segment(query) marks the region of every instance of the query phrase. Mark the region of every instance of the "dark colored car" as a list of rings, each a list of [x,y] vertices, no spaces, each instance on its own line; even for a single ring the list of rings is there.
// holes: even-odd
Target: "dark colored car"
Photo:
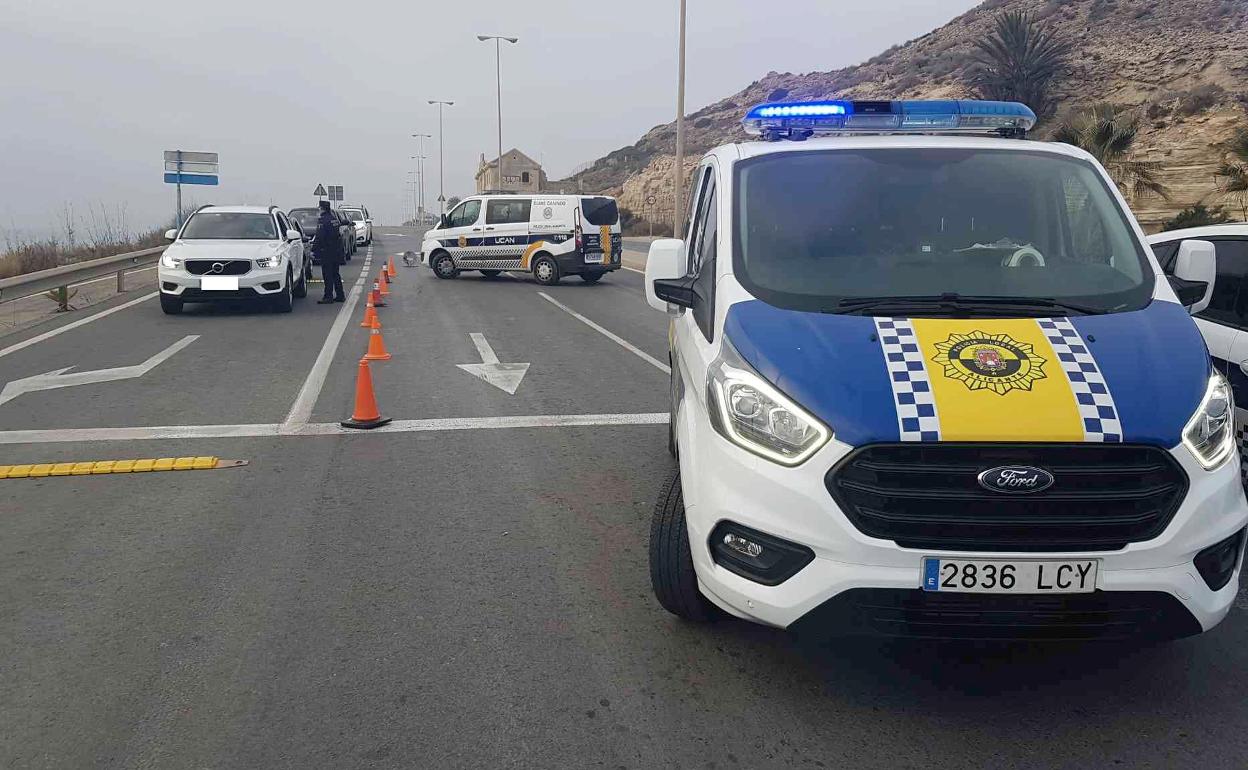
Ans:
[[[312,264],[319,264],[319,259],[316,255],[315,248],[315,236],[319,214],[319,207],[302,207],[289,210],[288,214],[290,219],[298,223],[305,234],[312,234],[304,244],[313,248]],[[336,209],[330,209],[339,225],[339,233],[345,258],[348,262],[355,249],[354,225]]]

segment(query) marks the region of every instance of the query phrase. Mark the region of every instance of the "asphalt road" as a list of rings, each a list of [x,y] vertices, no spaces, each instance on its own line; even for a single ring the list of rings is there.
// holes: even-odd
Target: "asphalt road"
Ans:
[[[665,317],[644,307],[639,274],[620,270],[592,288],[573,278],[547,290],[521,278],[436,280],[428,270],[403,268],[381,320],[392,360],[372,366],[382,413],[397,420],[390,431],[348,434],[333,427],[351,411],[356,362],[368,342],[356,304],[339,342],[328,346],[340,308],[303,301],[290,316],[223,307],[166,318],[152,298],[12,352],[57,328],[48,325],[0,338],[0,384],[71,366],[70,373],[138,364],[189,335],[198,338],[137,379],[24,393],[0,405],[0,464],[209,454],[250,461],[246,467],[213,471],[0,481],[0,767],[1101,767],[1242,767],[1248,748],[1248,622],[1241,606],[1214,633],[1158,647],[1042,647],[860,642],[808,639],[739,622],[691,627],[666,614],[650,596],[646,557],[650,509],[670,462],[665,449],[666,374],[639,353],[665,362]],[[531,364],[514,396],[457,368],[483,360],[470,334],[482,334],[501,362]],[[377,234],[373,261],[414,247],[415,232],[387,229]],[[631,351],[547,299],[544,294],[635,346]],[[365,254],[344,271],[350,289]],[[323,385],[314,373],[328,354]]]

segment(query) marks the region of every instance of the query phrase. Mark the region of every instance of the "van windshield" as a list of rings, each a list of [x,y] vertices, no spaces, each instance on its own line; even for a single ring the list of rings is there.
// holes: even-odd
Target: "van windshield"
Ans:
[[[910,148],[777,153],[742,162],[736,169],[734,273],[747,290],[770,304],[796,310],[856,313],[907,303],[916,315],[953,315],[976,302],[1026,314],[1065,314],[1056,303],[1076,312],[1104,313],[1137,309],[1149,303],[1153,287],[1153,273],[1120,207],[1095,169],[1083,161],[1047,153],[953,148]]]

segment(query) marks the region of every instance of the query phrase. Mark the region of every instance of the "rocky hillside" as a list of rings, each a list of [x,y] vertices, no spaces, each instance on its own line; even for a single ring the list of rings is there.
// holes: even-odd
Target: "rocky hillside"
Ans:
[[[1171,201],[1152,197],[1132,202],[1138,217],[1147,226],[1155,226],[1182,208],[1207,198],[1216,204],[1214,171],[1223,156],[1219,145],[1229,139],[1236,125],[1248,125],[1248,0],[989,0],[939,29],[891,49],[862,64],[834,71],[799,74],[772,72],[736,94],[690,114],[686,119],[687,157],[690,169],[702,152],[725,141],[745,140],[739,121],[745,108],[768,100],[834,98],[957,98],[970,96],[972,42],[986,35],[996,14],[1010,10],[1028,10],[1074,47],[1067,68],[1055,85],[1060,110],[1104,100],[1138,109],[1145,118],[1137,154],[1163,163],[1162,181],[1171,188]],[[618,195],[622,205],[640,216],[670,217],[675,123],[654,127],[635,144],[610,153],[577,176],[582,188]],[[1042,126],[1032,135],[1043,139],[1048,129]]]

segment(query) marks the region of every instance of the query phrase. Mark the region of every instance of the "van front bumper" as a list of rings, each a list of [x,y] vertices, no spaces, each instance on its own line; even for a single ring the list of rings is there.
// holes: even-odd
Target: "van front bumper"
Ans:
[[[894,542],[863,535],[841,511],[825,484],[825,475],[852,449],[834,440],[798,468],[786,468],[750,454],[715,433],[701,410],[683,409],[678,425],[682,483],[693,563],[703,595],[733,615],[772,626],[799,629],[818,628],[828,633],[969,638],[1024,638],[1063,639],[1184,636],[1211,629],[1227,615],[1237,594],[1243,553],[1228,584],[1212,591],[1193,564],[1196,554],[1246,528],[1248,511],[1237,463],[1232,460],[1213,472],[1204,471],[1182,446],[1170,451],[1189,478],[1188,494],[1160,536],[1113,551],[1045,552],[955,552],[901,547]],[[1099,563],[1096,590],[1089,594],[1015,595],[924,592],[921,588],[923,559],[928,556],[1001,561],[1096,559]],[[763,585],[718,565],[708,542],[715,527],[726,520],[811,549],[815,558],[780,585]]]

